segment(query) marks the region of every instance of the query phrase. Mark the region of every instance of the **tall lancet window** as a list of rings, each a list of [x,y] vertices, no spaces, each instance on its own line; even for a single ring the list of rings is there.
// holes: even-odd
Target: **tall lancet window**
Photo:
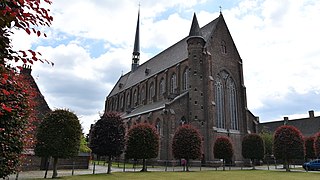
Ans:
[[[237,94],[235,84],[232,78],[230,76],[227,80],[228,98],[228,103],[230,114],[230,128],[235,130],[239,130],[238,114],[237,111]]]
[[[170,82],[170,93],[173,94],[174,94],[177,87],[176,76],[176,74],[172,74]]]
[[[155,94],[154,84],[153,81],[150,85],[149,90],[149,101],[152,102],[153,100],[153,98]]]
[[[187,67],[183,73],[183,82],[182,80],[183,84],[183,88],[182,86],[183,90],[187,90],[188,88],[188,69]]]
[[[163,95],[165,92],[165,87],[166,89],[165,85],[165,81],[164,78],[161,78],[159,85],[159,92],[160,96],[164,96]]]
[[[215,82],[215,91],[216,109],[216,124],[217,128],[225,128],[224,104],[224,90],[222,80],[219,75],[216,79]]]
[[[137,89],[134,90],[134,95],[133,96],[134,100],[133,101],[135,107],[138,103],[138,96]]]

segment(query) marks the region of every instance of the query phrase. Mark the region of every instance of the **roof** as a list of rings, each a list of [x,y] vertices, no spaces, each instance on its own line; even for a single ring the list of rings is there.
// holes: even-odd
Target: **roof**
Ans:
[[[135,71],[131,71],[124,75],[120,77],[120,78],[114,87],[109,94],[108,97],[114,96],[120,92],[133,86],[136,84],[141,82],[148,78],[153,76],[187,59],[188,58],[187,47],[187,43],[186,41],[188,37],[186,37],[181,40],[175,44],[163,51],[144,63],[139,66]],[[203,37],[205,41],[209,41],[208,40],[215,29],[219,18],[224,18],[221,14],[220,16],[203,27],[201,28],[201,32]],[[146,75],[145,71],[148,67],[149,73]],[[123,85],[119,86],[120,82]]]
[[[297,119],[288,120],[287,125],[291,125],[294,126],[299,129],[304,136],[309,136],[313,135],[318,132],[319,132],[320,128],[320,116],[316,117],[313,117]],[[284,120],[280,120],[282,121],[275,121],[271,122],[259,123],[259,130],[260,132],[263,128],[267,128],[268,131],[273,132],[280,126],[284,125]]]

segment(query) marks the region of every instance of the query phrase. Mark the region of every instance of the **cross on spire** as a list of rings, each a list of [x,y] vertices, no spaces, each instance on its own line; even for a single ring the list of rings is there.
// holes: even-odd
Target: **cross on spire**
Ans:
[[[220,11],[220,15],[222,12],[222,6],[219,6]]]

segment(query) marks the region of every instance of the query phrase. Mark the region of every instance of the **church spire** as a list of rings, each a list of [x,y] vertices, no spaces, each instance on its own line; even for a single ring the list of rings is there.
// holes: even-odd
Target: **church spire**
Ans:
[[[202,35],[198,22],[195,12],[193,18],[192,23],[189,34],[189,37],[197,36],[202,37]]]
[[[131,70],[132,72],[136,70],[139,65],[140,55],[140,33],[139,29],[140,23],[140,6],[139,9],[138,14],[138,18],[137,22],[135,38],[134,45],[132,60],[132,66]]]

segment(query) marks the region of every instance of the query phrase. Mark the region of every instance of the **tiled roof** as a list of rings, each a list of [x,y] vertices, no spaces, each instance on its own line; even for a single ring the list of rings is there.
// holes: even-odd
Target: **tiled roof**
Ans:
[[[148,78],[153,76],[187,59],[188,58],[187,47],[187,43],[186,41],[188,37],[186,37],[181,40],[152,58],[139,66],[134,72],[131,71],[124,75],[120,77],[120,78],[108,96],[109,97],[117,94],[122,91],[135,85],[136,84],[141,82]],[[219,18],[223,18],[221,14],[220,16],[203,27],[201,28],[201,32],[205,40],[208,41],[211,35],[214,31]],[[146,75],[145,71],[148,67],[149,73]],[[120,82],[123,85],[119,86]]]

